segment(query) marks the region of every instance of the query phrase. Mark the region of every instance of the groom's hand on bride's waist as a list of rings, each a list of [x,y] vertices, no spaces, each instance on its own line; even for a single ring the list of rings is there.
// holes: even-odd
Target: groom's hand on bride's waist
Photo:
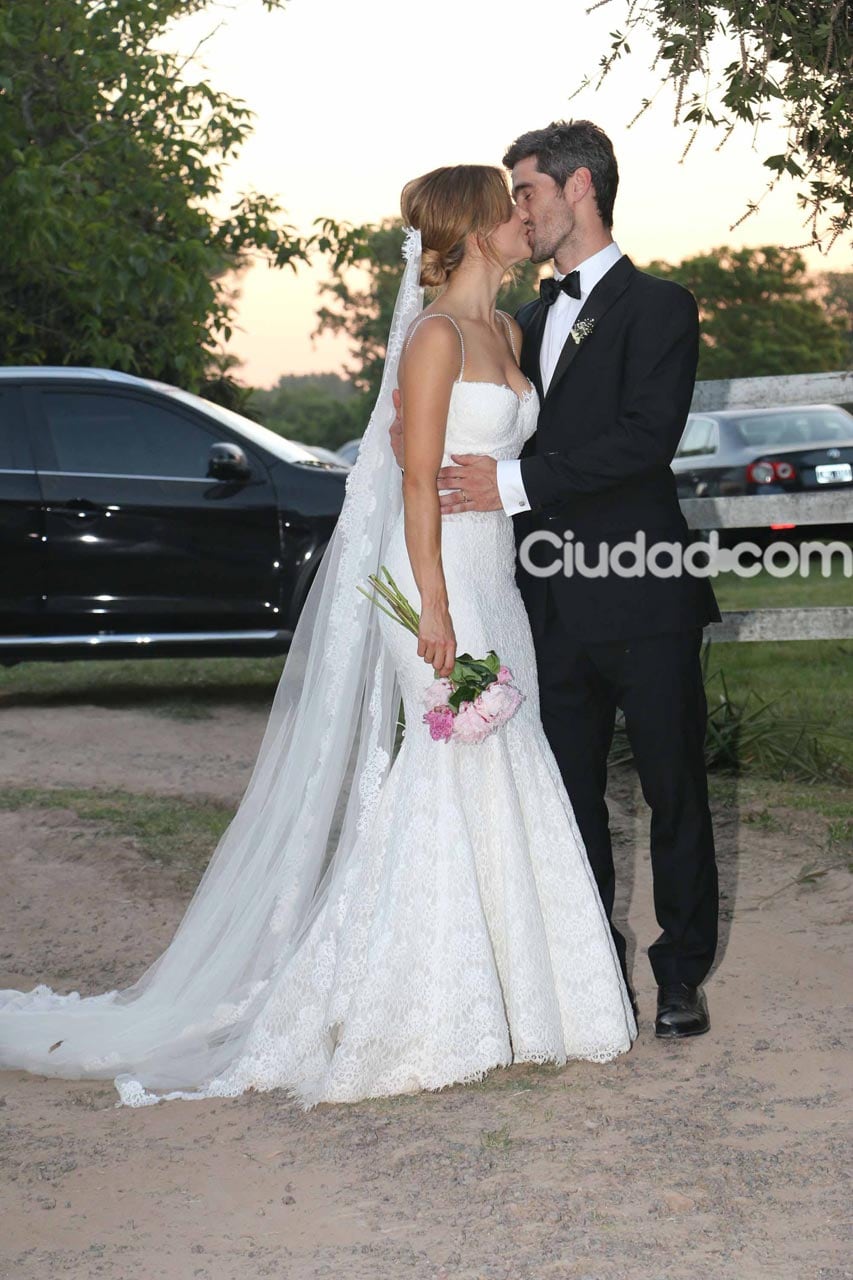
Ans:
[[[440,493],[441,515],[472,511],[502,510],[502,505],[497,484],[497,461],[488,455],[450,454],[455,465],[441,468],[437,474],[438,490],[453,489],[451,493]]]
[[[442,468],[437,475],[437,489],[454,489],[452,493],[440,494],[441,515],[474,510],[485,511],[503,509],[497,484],[497,463],[495,459],[485,455],[451,455],[456,466]],[[390,442],[398,466],[403,470],[404,462],[403,433],[400,391],[395,388],[392,395],[396,416],[389,430]]]

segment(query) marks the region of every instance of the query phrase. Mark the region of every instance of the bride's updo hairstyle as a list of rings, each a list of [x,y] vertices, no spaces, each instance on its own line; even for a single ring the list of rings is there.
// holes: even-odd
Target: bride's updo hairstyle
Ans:
[[[407,183],[401,194],[401,210],[404,223],[421,230],[422,250],[421,284],[428,287],[442,287],[464,259],[467,235],[475,234],[481,238],[480,247],[485,256],[494,259],[489,244],[489,234],[511,217],[513,206],[504,172],[499,168],[481,165],[458,165],[438,168]]]

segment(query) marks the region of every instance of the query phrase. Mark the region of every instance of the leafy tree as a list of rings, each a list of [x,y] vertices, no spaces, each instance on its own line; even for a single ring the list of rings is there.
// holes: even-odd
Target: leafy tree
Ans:
[[[379,391],[385,354],[385,348],[403,268],[401,255],[402,235],[400,220],[387,218],[379,224],[356,229],[349,244],[333,263],[331,280],[320,284],[320,295],[329,302],[318,309],[315,336],[327,332],[346,335],[350,340],[350,349],[353,362],[347,371],[361,397],[355,412],[359,430],[364,428]]]
[[[244,104],[199,80],[187,83],[184,62],[160,46],[171,19],[208,8],[209,0],[16,0],[0,7],[0,216],[4,245],[0,266],[0,358],[7,363],[93,364],[156,377],[229,400],[236,390],[227,362],[216,361],[216,349],[230,338],[235,299],[226,278],[256,255],[279,267],[294,265],[306,256],[306,245],[277,220],[280,210],[268,196],[245,192],[222,217],[210,211],[221,198],[223,170],[251,131],[251,114]],[[262,0],[268,10],[281,7],[282,0]]]
[[[655,261],[647,268],[654,274],[670,278],[688,287],[698,300],[701,320],[701,342],[698,378],[707,380],[837,370],[843,367],[846,349],[844,320],[830,314],[820,298],[816,285],[807,277],[804,259],[794,250],[772,247],[736,250],[723,247],[673,265]]]
[[[823,289],[826,304],[831,314],[836,317],[843,326],[846,336],[846,353],[840,368],[848,371],[853,370],[853,272],[827,272],[820,275],[819,282]]]
[[[388,335],[403,268],[401,255],[402,221],[388,217],[379,224],[346,230],[326,223],[331,238],[324,245],[333,252],[332,278],[320,286],[321,295],[329,301],[318,310],[315,336],[327,332],[346,335],[350,339],[351,367],[347,370],[360,394],[353,410],[357,431],[363,430],[379,391]],[[507,282],[498,299],[498,306],[511,314],[533,295],[538,283],[539,269],[528,262],[515,268],[515,278]]]
[[[358,398],[351,382],[333,373],[315,375],[293,375],[281,377],[274,388],[253,391],[248,408],[270,428],[285,436],[303,443],[335,449],[361,432],[353,417],[353,407]]]
[[[601,58],[597,77],[587,77],[581,86],[599,85],[620,59],[631,53],[630,38],[642,28],[651,32],[656,51],[653,68],[659,88],[642,102],[636,118],[646,110],[665,84],[675,92],[675,123],[691,126],[685,153],[701,127],[720,131],[724,143],[738,121],[761,127],[781,108],[788,135],[783,152],[766,157],[764,164],[772,176],[768,190],[785,174],[805,184],[797,199],[807,212],[811,242],[829,247],[853,225],[853,6],[849,0],[717,0],[707,4],[692,0],[616,0],[624,15],[624,30],[612,31],[610,51]],[[744,218],[758,206],[749,202]],[[595,9],[614,0],[598,0]]]

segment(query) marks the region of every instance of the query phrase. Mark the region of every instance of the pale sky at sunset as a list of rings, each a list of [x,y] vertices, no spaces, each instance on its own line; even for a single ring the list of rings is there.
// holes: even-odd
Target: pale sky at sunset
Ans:
[[[254,134],[228,172],[226,196],[251,187],[279,198],[290,222],[306,232],[319,215],[360,223],[399,213],[399,191],[406,180],[439,165],[463,162],[499,163],[506,146],[518,133],[562,117],[589,117],[604,127],[614,142],[621,172],[613,235],[639,265],[657,257],[672,261],[722,245],[799,244],[806,238],[793,184],[781,184],[746,223],[731,233],[728,228],[765,189],[764,157],[782,150],[780,135],[767,130],[752,150],[752,131],[744,129],[718,153],[714,135],[699,137],[683,165],[677,163],[689,134],[672,128],[673,94],[666,85],[647,115],[630,130],[626,128],[642,99],[656,88],[645,49],[616,67],[598,93],[587,90],[569,103],[569,95],[609,45],[608,32],[622,25],[625,0],[615,0],[587,16],[585,0],[428,0],[291,0],[285,12],[267,14],[259,0],[239,0],[178,23],[163,43],[186,53],[212,30],[198,57],[214,87],[243,98],[257,115]],[[256,385],[271,385],[281,374],[340,369],[347,344],[326,337],[312,344],[318,281],[327,273],[320,258],[313,269],[301,268],[298,274],[255,266],[242,280],[237,333],[230,347],[245,363],[240,376]],[[812,269],[848,270],[853,264],[849,242],[840,240],[830,255],[805,254]]]

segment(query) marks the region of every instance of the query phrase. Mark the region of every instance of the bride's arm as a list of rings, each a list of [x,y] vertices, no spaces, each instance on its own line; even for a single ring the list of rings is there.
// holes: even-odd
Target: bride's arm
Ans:
[[[459,339],[448,321],[421,322],[407,348],[400,367],[399,378],[405,424],[405,469],[402,479],[406,546],[421,600],[418,654],[442,676],[449,676],[455,663],[456,641],[450,616],[441,553],[441,513],[437,480],[444,452],[447,418],[453,384],[459,368]]]

